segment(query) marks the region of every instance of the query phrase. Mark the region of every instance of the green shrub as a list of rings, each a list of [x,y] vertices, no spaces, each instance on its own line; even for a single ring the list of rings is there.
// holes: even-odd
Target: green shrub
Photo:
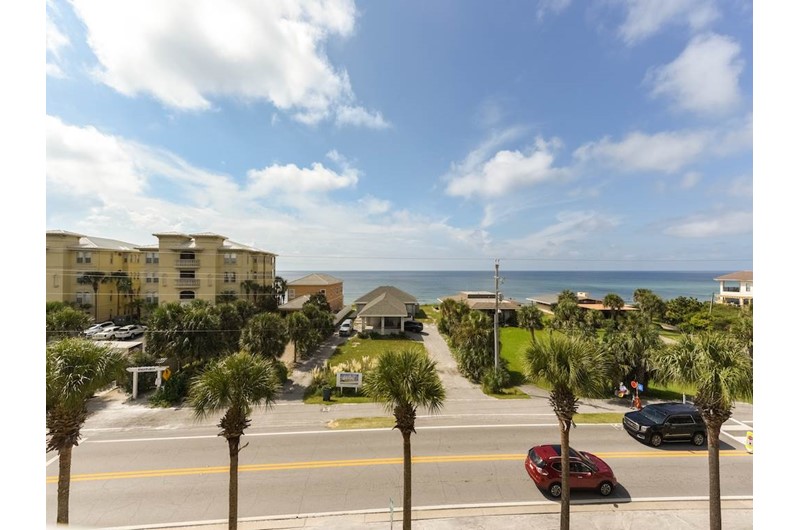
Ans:
[[[181,403],[188,393],[190,376],[187,370],[172,374],[172,375],[149,399],[149,403],[154,406],[163,407],[169,407]]]
[[[497,369],[493,367],[486,369],[482,378],[481,385],[484,392],[488,394],[497,394],[501,392],[501,390],[509,386],[511,379],[510,374],[505,366],[501,364]]]
[[[285,363],[277,359],[274,359],[273,362],[275,369],[275,371],[279,381],[283,384],[288,381],[288,376],[289,370]]]

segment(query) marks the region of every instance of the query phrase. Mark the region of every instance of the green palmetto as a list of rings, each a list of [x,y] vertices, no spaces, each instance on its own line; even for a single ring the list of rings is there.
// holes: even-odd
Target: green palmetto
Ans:
[[[403,438],[403,529],[411,529],[411,433],[415,432],[416,409],[421,406],[432,412],[438,411],[443,404],[445,397],[445,390],[436,371],[436,363],[421,353],[413,350],[394,351],[390,350],[380,356],[376,368],[365,375],[364,390],[374,401],[384,403],[386,410],[393,413],[396,422],[394,428],[399,430]]]
[[[678,343],[664,350],[656,359],[658,378],[663,381],[689,383],[697,388],[693,403],[699,410],[707,427],[709,474],[710,529],[721,530],[721,498],[719,460],[719,435],[722,424],[730,418],[736,400],[752,398],[753,392],[753,360],[741,343],[729,336],[716,333],[702,333],[695,335],[683,335]]]
[[[219,435],[225,438],[228,444],[230,462],[229,479],[229,529],[237,529],[238,515],[238,459],[241,437],[251,422],[249,417],[255,407],[262,406],[267,407],[274,403],[281,386],[270,360],[245,352],[238,352],[213,362],[205,371],[192,380],[189,395],[189,401],[199,419],[215,413],[223,414],[218,426],[222,429]]]
[[[57,451],[59,456],[59,471],[57,493],[57,524],[69,524],[69,510],[70,478],[73,446],[77,446],[81,435],[80,430],[88,415],[86,405],[88,400],[99,390],[108,385],[114,380],[124,375],[124,360],[120,354],[87,340],[75,338],[68,338],[48,344],[46,352],[46,407],[47,451]]]
[[[561,462],[562,470],[569,470],[569,436],[574,416],[578,410],[578,398],[603,396],[608,378],[608,355],[594,343],[577,337],[564,336],[559,334],[550,336],[548,340],[540,340],[532,343],[526,352],[526,366],[529,377],[543,379],[553,386],[549,396],[549,401],[559,422],[561,443]],[[563,480],[561,498],[561,530],[568,530],[570,523],[570,489],[568,480]]]

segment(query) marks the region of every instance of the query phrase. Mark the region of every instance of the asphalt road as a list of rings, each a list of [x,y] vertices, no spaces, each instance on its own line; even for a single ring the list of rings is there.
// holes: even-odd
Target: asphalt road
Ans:
[[[218,429],[199,426],[187,433],[147,431],[95,431],[74,451],[70,523],[94,527],[132,526],[223,519],[227,516],[228,459],[226,442],[215,434]],[[284,514],[297,514],[387,508],[392,499],[396,507],[402,506],[402,446],[400,433],[390,430],[277,432],[267,427],[251,429],[242,441],[250,443],[240,454],[239,514],[242,518]],[[535,487],[523,468],[525,452],[533,444],[558,442],[558,427],[546,424],[421,427],[412,437],[414,506],[424,506],[553,501]],[[668,444],[656,450],[631,439],[618,425],[582,425],[572,431],[571,442],[574,448],[591,451],[609,461],[621,485],[606,501],[616,503],[643,498],[702,497],[708,494],[706,449],[684,444]],[[734,442],[724,445],[721,460],[723,496],[752,496],[752,456]],[[57,464],[48,466],[47,520],[55,519]],[[573,500],[599,498],[596,492],[573,492]]]

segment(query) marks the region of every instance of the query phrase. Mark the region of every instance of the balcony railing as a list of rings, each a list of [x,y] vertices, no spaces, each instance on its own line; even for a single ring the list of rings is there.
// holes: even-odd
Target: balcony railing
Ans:
[[[175,280],[175,285],[177,288],[194,287],[200,287],[200,279],[192,278],[179,278]]]
[[[175,266],[179,268],[196,268],[200,267],[200,259],[177,259]]]

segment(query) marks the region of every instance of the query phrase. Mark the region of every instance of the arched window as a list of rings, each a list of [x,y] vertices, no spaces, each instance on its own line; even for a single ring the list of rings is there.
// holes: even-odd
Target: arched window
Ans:
[[[193,291],[181,291],[179,295],[179,299],[182,300],[190,300],[195,299],[195,292]]]

